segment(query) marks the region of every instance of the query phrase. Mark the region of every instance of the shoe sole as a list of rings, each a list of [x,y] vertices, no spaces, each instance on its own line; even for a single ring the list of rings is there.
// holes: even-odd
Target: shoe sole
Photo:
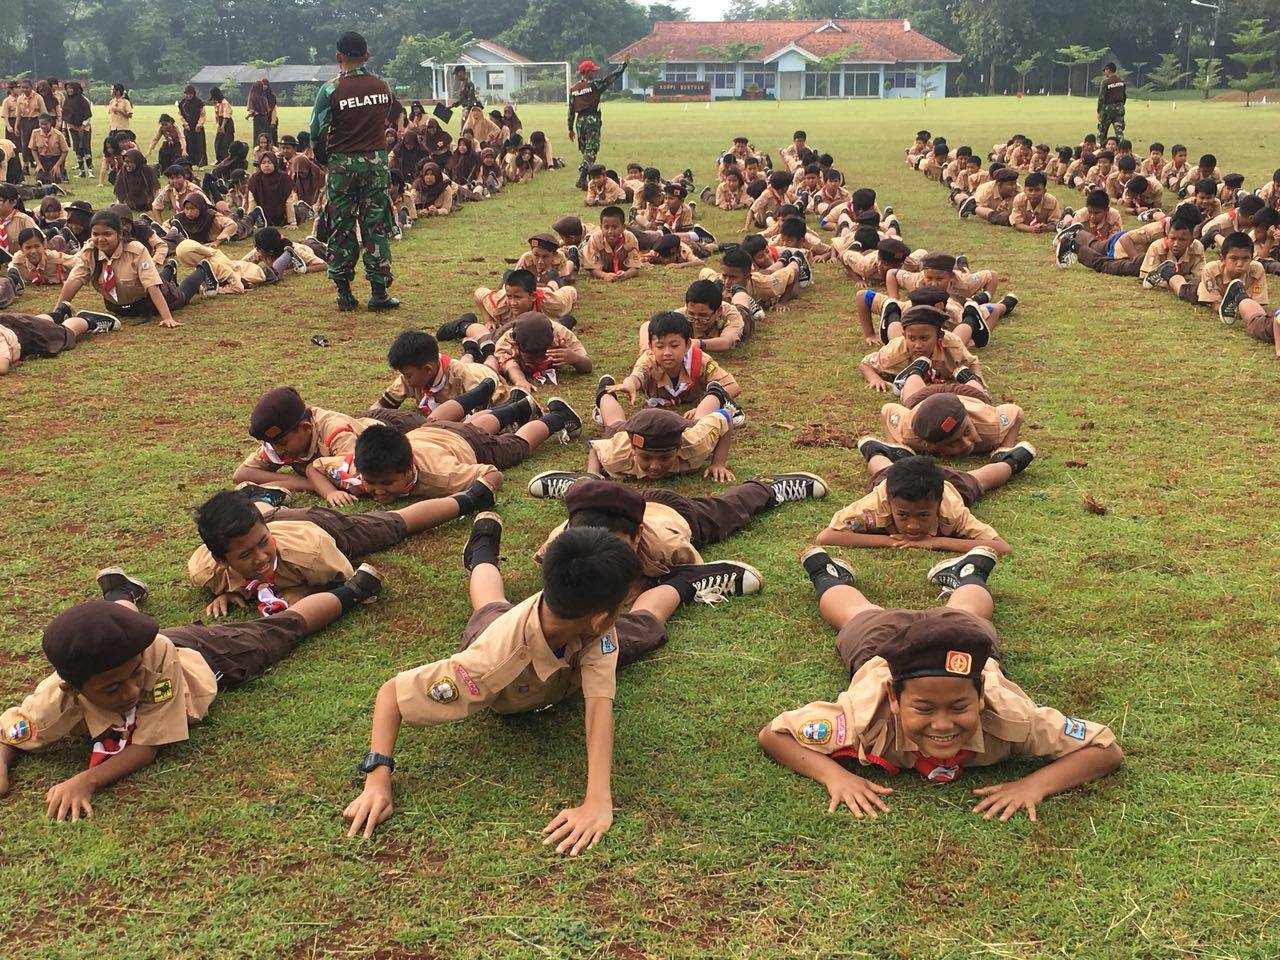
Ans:
[[[571,441],[577,437],[581,432],[583,424],[582,418],[569,402],[562,397],[558,396],[552,396],[546,401],[545,409],[550,410],[553,402],[559,401],[573,418],[577,420],[577,428],[570,428],[568,424],[562,429],[561,433]]]
[[[362,563],[356,570],[352,578],[353,579],[363,573],[374,578],[377,582],[377,590],[367,597],[358,601],[363,605],[370,604],[376,601],[380,595],[384,586],[383,576],[380,572],[374,565],[367,563]]]
[[[987,547],[980,546],[967,551],[964,555],[956,556],[940,561],[930,568],[926,576],[927,582],[934,583],[934,577],[943,570],[960,562],[973,555],[983,556],[998,562],[1000,557],[995,551]]]
[[[852,565],[843,559],[833,558],[829,557],[831,565],[835,566],[848,573],[851,579],[856,583],[856,573]],[[826,552],[826,548],[821,546],[812,546],[802,552],[799,559],[802,565],[811,556],[822,552]]]
[[[127,582],[136,587],[145,595],[149,594],[149,587],[145,582],[128,574],[120,566],[109,566],[98,571],[95,578],[99,583],[103,577],[117,575],[123,577]]]

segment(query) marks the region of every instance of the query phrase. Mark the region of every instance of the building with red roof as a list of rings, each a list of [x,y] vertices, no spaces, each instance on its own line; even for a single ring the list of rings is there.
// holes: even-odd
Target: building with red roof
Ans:
[[[658,21],[649,35],[614,53],[609,60],[616,64],[628,56],[634,59],[655,58],[661,61],[660,81],[705,84],[714,99],[760,93],[784,100],[845,97],[873,98],[945,96],[947,65],[959,62],[961,57],[938,42],[914,30],[906,19],[831,20],[687,21]],[[721,55],[724,48],[743,44],[757,48],[749,60],[727,62]],[[633,67],[621,78],[624,89],[642,92]],[[843,54],[836,69],[828,69],[820,61],[835,54]]]

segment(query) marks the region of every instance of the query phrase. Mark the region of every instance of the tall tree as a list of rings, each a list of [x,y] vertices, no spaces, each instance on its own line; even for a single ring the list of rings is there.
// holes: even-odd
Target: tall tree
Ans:
[[[1241,22],[1237,31],[1231,34],[1231,38],[1241,50],[1228,55],[1231,59],[1245,68],[1245,76],[1229,81],[1232,87],[1245,93],[1245,107],[1250,106],[1252,94],[1270,85],[1275,78],[1270,66],[1277,54],[1276,43],[1280,31],[1267,30],[1265,19],[1254,19]]]

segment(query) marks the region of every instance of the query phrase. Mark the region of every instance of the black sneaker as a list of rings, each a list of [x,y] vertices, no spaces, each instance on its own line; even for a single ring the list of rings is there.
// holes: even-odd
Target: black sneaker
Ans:
[[[300,275],[308,273],[308,267],[292,245],[287,248],[292,266],[295,273]]]
[[[822,546],[814,546],[803,552],[800,559],[803,567],[811,579],[820,574],[824,574],[836,580],[840,584],[850,586],[856,585],[856,577],[852,565],[842,559],[833,559]]]
[[[278,487],[268,486],[246,482],[238,485],[236,489],[244,495],[252,502],[262,502],[274,507],[280,507],[287,503],[291,496],[290,491]]]
[[[972,382],[976,382],[980,386],[985,387],[985,380],[975,371],[967,366],[961,366],[955,371],[954,378],[955,382],[959,384],[964,384]]]
[[[179,265],[176,259],[169,258],[165,260],[160,272],[163,279],[171,283],[177,283],[177,273]]]
[[[814,474],[802,472],[793,472],[758,476],[752,480],[770,487],[773,491],[775,503],[795,502],[810,499],[820,499],[827,495],[828,487],[822,478]]]
[[[685,168],[682,172],[682,179],[686,181],[690,184],[694,183],[693,182],[693,173],[691,168]]]
[[[883,456],[895,463],[908,457],[915,456],[916,452],[907,446],[887,443],[875,437],[868,435],[858,439],[857,448],[865,461],[869,462],[874,456]]]
[[[130,576],[119,566],[110,566],[99,571],[96,578],[104,599],[127,599],[136,606],[142,606],[149,593],[149,589],[145,582]],[[124,597],[112,597],[111,594],[123,593]]]
[[[1010,316],[1020,301],[1016,294],[1010,293],[1003,296],[1000,302],[1005,308],[1005,317]]]
[[[883,214],[885,218],[892,216],[895,212],[895,208],[891,205],[886,205],[883,210]]]
[[[880,319],[879,334],[881,342],[887,344],[890,339],[889,331],[892,324],[901,321],[902,313],[901,305],[893,299],[887,298],[880,312]]]
[[[954,204],[955,197],[964,191],[959,188],[954,187],[950,189],[949,196],[949,201]]]
[[[800,250],[791,250],[789,257],[790,261],[796,264],[798,268],[798,275],[797,284],[801,289],[808,288],[812,282],[812,271],[806,254]]]
[[[958,215],[961,220],[968,219],[974,212],[978,205],[975,197],[970,196],[958,209]]]
[[[745,294],[748,297],[749,301],[745,308],[754,321],[758,323],[765,319],[765,310],[755,298],[751,295],[749,290],[744,286],[740,284],[734,284],[728,289],[730,303],[732,298],[739,293]]]
[[[977,292],[970,298],[974,302],[980,305],[984,305],[991,302],[991,298],[990,294],[987,290],[983,289]]]
[[[599,405],[602,398],[606,394],[607,388],[616,385],[616,380],[611,374],[605,374],[600,377],[598,381],[594,400],[593,419],[597,424],[602,424],[602,416],[600,412]]]
[[[495,353],[496,347],[496,343],[492,340],[485,340],[480,343],[480,363],[484,362]]]
[[[716,241],[714,235],[700,225],[694,224],[690,230],[705,244],[714,244]]]
[[[965,272],[969,272],[970,268],[970,264],[966,254],[962,253],[955,256],[955,269]]]
[[[1036,450],[1030,442],[1023,441],[1011,447],[1001,448],[993,453],[990,458],[991,462],[1006,463],[1011,467],[1014,475],[1019,474],[1029,466],[1036,456]]]
[[[462,345],[462,354],[469,354],[474,358],[474,362],[482,362],[482,350],[479,342],[473,338],[468,338],[463,340]]]
[[[185,239],[189,238],[186,230],[180,217],[175,217],[170,220],[168,226],[176,233],[179,238]]]
[[[201,278],[201,291],[202,295],[207,296],[216,295],[218,288],[218,282],[211,265],[208,259],[202,259],[197,265],[195,269]]]
[[[474,556],[479,546],[486,541],[492,541],[493,552],[496,556],[500,550],[503,522],[501,515],[491,511],[484,511],[475,515],[468,540],[464,548],[463,559],[464,569],[469,572],[477,565]]]
[[[66,243],[66,253],[76,253],[81,249],[82,245],[72,232],[64,227],[60,234],[64,239]]]
[[[1165,260],[1143,278],[1142,285],[1147,289],[1162,288],[1167,288],[1172,278],[1177,272],[1177,264],[1171,260]]]
[[[1234,325],[1238,317],[1238,310],[1240,302],[1246,298],[1247,294],[1243,280],[1237,279],[1229,282],[1224,291],[1218,310],[1220,319],[1224,325]]]
[[[715,197],[714,192],[710,186],[705,186],[699,194],[700,199],[705,203],[709,204],[713,202]]]
[[[571,314],[566,314],[556,320],[561,326],[571,330],[576,327],[576,318]]]
[[[542,411],[536,401],[524,391],[518,391],[521,395],[517,398],[514,390],[507,403],[497,405],[508,409],[514,414],[513,426],[517,428],[524,425],[534,418],[541,416]]]
[[[22,278],[20,272],[15,268],[10,268],[7,273],[7,276],[11,284],[15,294],[21,293],[25,288],[25,283]]]
[[[758,593],[763,585],[763,576],[758,569],[748,564],[734,561],[715,562],[674,566],[664,580],[678,578],[690,584],[695,591],[695,600],[710,605],[722,602],[731,597]]]
[[[1065,219],[1075,215],[1074,208],[1068,206],[1062,211],[1061,215],[1062,219]]]
[[[962,321],[970,326],[972,332],[973,344],[975,348],[985,347],[989,343],[990,335],[990,329],[987,325],[980,305],[971,299],[966,301],[963,310]]]
[[[0,245],[0,268],[8,267],[12,261],[12,256],[6,248]]]
[[[260,206],[255,206],[247,212],[247,218],[253,225],[257,229],[265,228],[269,225],[263,211]]]
[[[453,320],[441,324],[437,331],[436,336],[438,340],[445,341],[462,339],[471,324],[478,322],[476,315],[472,313],[466,313]]]
[[[566,421],[565,425],[560,434],[561,443],[567,443],[573,440],[581,433],[582,425],[581,417],[563,398],[556,396],[548,399],[546,406],[547,412],[558,412],[564,414]]]
[[[122,329],[122,323],[117,317],[109,313],[83,310],[77,312],[76,316],[87,321],[89,334],[104,334],[116,332]]]
[[[397,222],[402,231],[410,228],[412,224],[407,206],[402,206],[398,212]]]
[[[305,201],[299,200],[294,204],[295,220],[299,225],[315,218],[316,212],[312,206]]]
[[[959,586],[961,580],[974,576],[979,576],[984,584],[998,562],[998,553],[984,545],[973,548],[963,556],[944,560],[936,564],[928,571],[927,582],[939,587],[946,593],[951,593]]]
[[[580,479],[591,477],[590,473],[570,471],[546,471],[535,476],[528,485],[528,493],[535,498],[562,499],[567,489]]]
[[[723,408],[731,402],[731,398],[722,384],[717,381],[710,381],[705,392],[704,396],[714,396]]]
[[[376,567],[368,563],[362,563],[353,574],[343,585],[351,589],[355,595],[357,602],[364,604],[372,602],[381,592],[383,588],[383,582],[381,573]]]
[[[1158,211],[1154,209],[1147,209],[1139,213],[1136,219],[1141,223],[1148,223],[1153,219]]]
[[[1069,224],[1060,231],[1055,238],[1055,258],[1059,269],[1067,269],[1078,260],[1076,252],[1076,234],[1081,228],[1081,224]]]
[[[907,380],[913,375],[918,375],[928,383],[934,374],[930,357],[920,357],[910,363],[894,378],[893,384],[894,392],[900,395]]]

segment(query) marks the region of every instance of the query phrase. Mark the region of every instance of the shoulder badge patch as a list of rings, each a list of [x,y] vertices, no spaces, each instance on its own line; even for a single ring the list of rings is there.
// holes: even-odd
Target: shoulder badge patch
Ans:
[[[607,655],[614,653],[617,649],[616,643],[615,645],[608,635],[601,637],[601,650],[602,654]]]
[[[833,726],[830,720],[824,718],[805,721],[798,730],[799,739],[804,743],[810,745],[819,745],[828,743],[831,739],[833,734]]]
[[[18,745],[31,739],[35,734],[35,727],[24,714],[18,714],[15,720],[0,730],[0,741],[10,745]]]
[[[455,665],[455,673],[459,680],[468,691],[471,696],[476,697],[480,697],[480,691],[478,686],[466,669],[460,665]]]
[[[1064,730],[1065,735],[1074,739],[1082,741],[1086,738],[1086,722],[1078,718],[1065,717]]]
[[[162,704],[173,698],[173,685],[171,680],[167,679],[162,679],[153,686],[149,693],[149,702],[153,704]]]
[[[440,677],[431,685],[429,693],[432,699],[436,702],[446,704],[454,702],[458,696],[458,689],[452,680],[447,677]]]

